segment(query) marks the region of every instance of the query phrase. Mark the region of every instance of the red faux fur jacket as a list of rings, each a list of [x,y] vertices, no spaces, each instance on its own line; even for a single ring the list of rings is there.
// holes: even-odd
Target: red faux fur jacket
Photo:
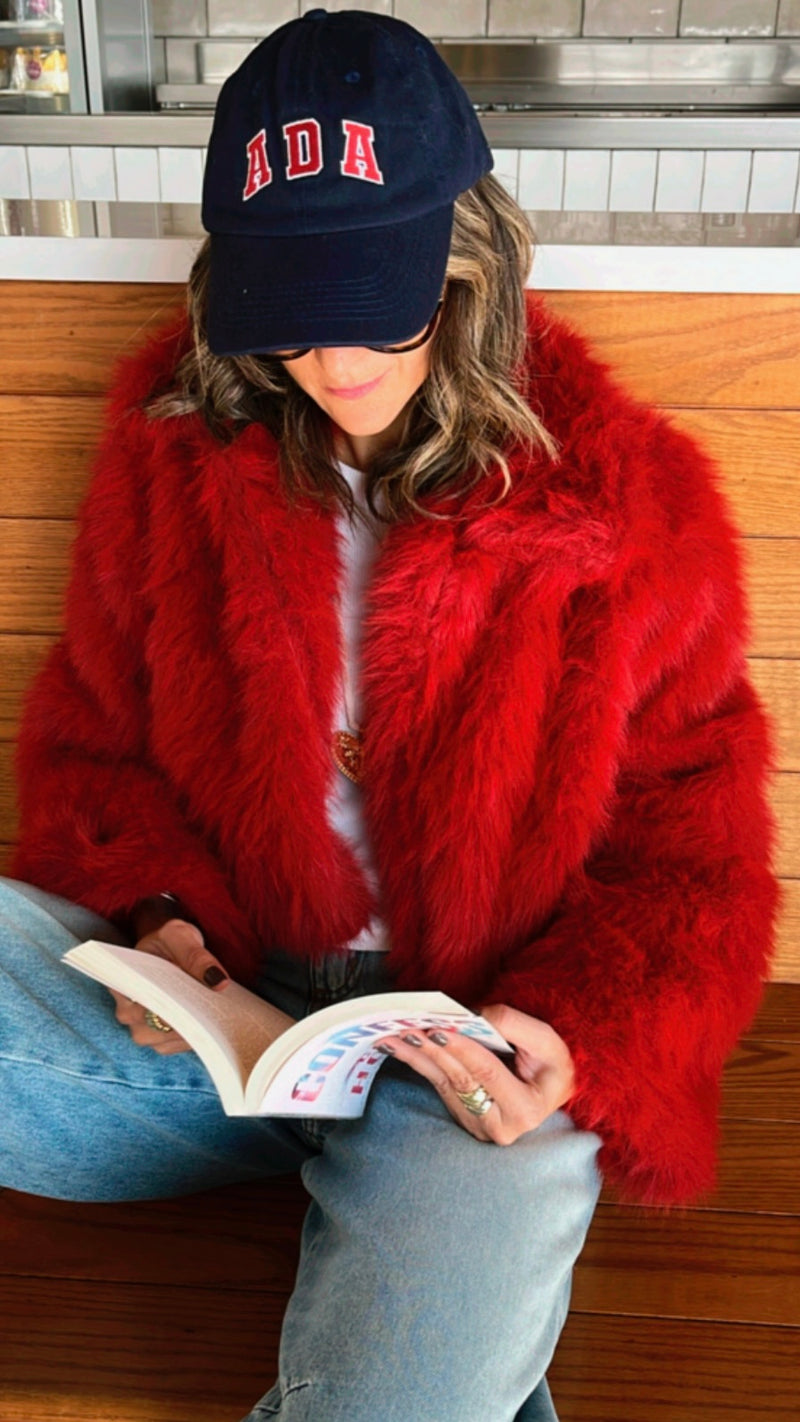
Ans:
[[[418,517],[388,530],[373,576],[363,650],[367,769],[365,811],[393,944],[390,961],[401,987],[441,989],[472,1006],[503,1001],[551,1023],[571,1047],[578,1070],[573,1119],[603,1136],[602,1166],[627,1198],[664,1204],[689,1199],[712,1184],[720,1067],[758,1003],[777,903],[764,784],[771,750],[764,717],[746,676],[739,553],[706,455],[663,417],[622,392],[576,333],[530,298],[532,400],[562,447],[558,464],[512,452],[513,492],[489,508],[484,485],[459,499],[457,516],[442,522]],[[253,423],[224,447],[196,415],[149,421],[140,406],[152,389],[166,387],[187,333],[174,323],[121,367],[78,538],[63,635],[35,684],[24,719],[18,759],[22,827],[15,874],[113,916],[145,894],[170,889],[185,901],[232,972],[245,978],[272,945],[316,954],[351,940],[375,907],[351,851],[330,829],[324,807],[335,771],[328,751],[340,653],[336,595],[339,566],[333,514],[313,504],[289,508],[277,473],[275,445],[264,428]]]

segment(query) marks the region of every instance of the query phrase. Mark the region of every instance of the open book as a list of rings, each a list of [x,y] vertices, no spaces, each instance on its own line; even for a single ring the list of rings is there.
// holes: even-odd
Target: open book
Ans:
[[[254,1115],[349,1118],[361,1116],[376,1072],[386,1059],[373,1044],[389,1034],[444,1025],[453,1026],[493,1050],[509,1052],[513,1050],[488,1022],[440,992],[390,992],[359,997],[336,1003],[297,1021],[232,980],[221,990],[212,991],[168,961],[137,950],[90,940],[66,952],[64,962],[137,1002],[169,1023],[199,1056],[208,1071],[228,1115]]]

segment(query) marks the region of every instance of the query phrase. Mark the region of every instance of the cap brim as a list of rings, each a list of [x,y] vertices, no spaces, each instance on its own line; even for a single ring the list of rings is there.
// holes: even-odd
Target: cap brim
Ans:
[[[325,234],[285,237],[212,234],[207,326],[208,345],[215,355],[233,355],[309,346],[398,344],[417,335],[432,316],[443,287],[453,220],[452,203],[422,216],[393,225]]]

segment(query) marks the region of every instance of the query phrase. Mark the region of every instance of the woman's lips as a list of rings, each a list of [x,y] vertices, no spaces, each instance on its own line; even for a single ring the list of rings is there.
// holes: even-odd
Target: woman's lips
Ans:
[[[357,399],[369,393],[377,387],[384,377],[384,373],[381,373],[378,377],[364,384],[352,387],[344,388],[340,388],[326,387],[326,393],[337,398],[350,399]]]

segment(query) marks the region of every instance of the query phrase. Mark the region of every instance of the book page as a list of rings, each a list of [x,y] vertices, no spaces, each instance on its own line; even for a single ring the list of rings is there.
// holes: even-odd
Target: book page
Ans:
[[[443,993],[432,992],[406,992],[375,995],[344,1001],[301,1021],[273,1045],[266,1057],[254,1070],[244,1098],[252,1114],[350,1118],[361,1116],[375,1074],[387,1057],[375,1050],[374,1043],[386,1036],[413,1029],[418,1031],[437,1026],[453,1026],[495,1051],[513,1050],[486,1020],[473,1014]],[[303,1027],[306,1040],[300,1040]]]
[[[199,1055],[216,1085],[227,1114],[243,1114],[243,1091],[251,1070],[271,1042],[293,1024],[295,1020],[232,980],[223,990],[211,990],[168,961],[134,949],[90,941],[66,952],[64,961],[149,1008],[171,1024]]]

